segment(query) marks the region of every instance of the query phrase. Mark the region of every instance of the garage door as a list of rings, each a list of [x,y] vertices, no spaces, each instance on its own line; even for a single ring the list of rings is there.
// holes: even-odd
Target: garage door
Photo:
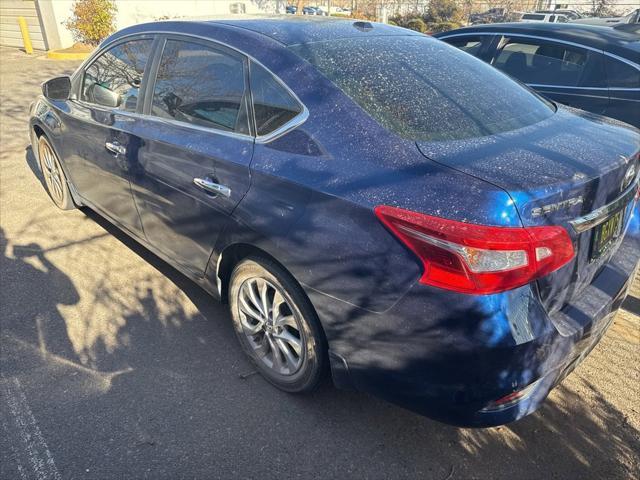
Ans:
[[[33,48],[39,50],[47,50],[46,45],[36,5],[34,0],[0,0],[0,46],[19,47],[24,47],[18,23],[18,17],[24,17],[27,23]]]

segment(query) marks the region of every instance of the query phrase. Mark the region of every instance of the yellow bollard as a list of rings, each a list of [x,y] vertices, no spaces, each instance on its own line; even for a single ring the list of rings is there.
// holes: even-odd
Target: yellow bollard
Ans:
[[[33,54],[33,49],[26,21],[24,17],[18,17],[18,21],[20,28],[23,40],[25,51],[28,54]]]

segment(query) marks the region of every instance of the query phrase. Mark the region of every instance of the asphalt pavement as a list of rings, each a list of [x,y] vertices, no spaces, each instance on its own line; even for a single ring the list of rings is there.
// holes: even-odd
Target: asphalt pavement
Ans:
[[[310,396],[293,396],[276,390],[252,372],[235,339],[227,310],[194,284],[90,210],[63,212],[53,206],[42,186],[27,135],[28,108],[44,79],[73,71],[78,62],[56,62],[3,47],[0,52],[0,479],[180,479],[246,478],[495,479],[640,479],[640,316],[622,311],[596,349],[552,394],[541,410],[518,422],[503,427],[481,430],[461,429],[443,425],[361,393],[338,391],[328,382]],[[640,285],[638,281],[624,308],[640,313]]]

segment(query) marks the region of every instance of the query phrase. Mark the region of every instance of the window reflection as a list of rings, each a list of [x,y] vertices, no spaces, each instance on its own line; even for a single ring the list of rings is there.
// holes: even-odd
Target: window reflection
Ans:
[[[230,54],[194,43],[172,40],[168,40],[164,48],[159,66],[153,94],[152,114],[193,124],[228,131],[248,133],[248,124],[244,100],[245,86],[245,77],[244,62],[239,58]]]
[[[113,47],[96,59],[85,71],[81,93],[81,100],[91,103],[127,111],[136,111],[139,90],[151,48],[152,40],[135,40]]]
[[[586,50],[569,46],[533,40],[528,41],[511,41],[501,51],[495,62],[496,67],[526,83],[576,86],[574,85],[582,85],[581,81],[587,65],[588,54]]]
[[[385,128],[405,138],[420,141],[457,140],[492,135],[521,128],[548,118],[555,112],[553,106],[487,64],[448,45],[425,36],[392,37],[374,36],[296,45],[288,47],[314,66]]]
[[[292,119],[302,111],[301,107],[293,96],[267,71],[262,67],[252,62],[251,67],[251,87],[256,125],[257,135],[265,135],[270,133],[277,129]]]

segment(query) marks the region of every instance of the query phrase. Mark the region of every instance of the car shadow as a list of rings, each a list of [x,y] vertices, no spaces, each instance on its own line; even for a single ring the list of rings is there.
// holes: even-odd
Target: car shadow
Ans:
[[[32,146],[28,145],[25,149],[25,161],[35,177],[40,183],[42,187],[46,189],[46,186],[44,182],[44,178],[42,172],[40,168]]]
[[[92,371],[93,377],[108,378],[101,389],[87,395],[85,383],[61,381],[59,385],[49,385],[48,408],[54,408],[58,417],[73,418],[74,434],[88,445],[83,454],[87,463],[98,467],[106,462],[100,448],[95,448],[94,431],[107,428],[107,434],[124,440],[111,447],[110,456],[125,455],[132,444],[145,447],[126,472],[137,472],[151,464],[179,476],[185,444],[190,452],[189,458],[211,460],[201,463],[194,459],[189,471],[195,477],[210,475],[220,457],[233,459],[238,476],[252,477],[268,471],[274,476],[292,474],[315,476],[329,465],[343,476],[372,476],[403,478],[506,478],[512,472],[524,472],[523,478],[632,478],[637,470],[637,428],[586,379],[581,388],[588,390],[593,403],[584,404],[584,391],[562,384],[539,411],[514,424],[486,430],[461,429],[437,423],[365,394],[337,390],[327,381],[311,395],[296,396],[277,391],[254,372],[239,349],[226,307],[213,300],[203,289],[90,209],[83,209],[84,214],[174,284],[197,307],[194,313],[162,289],[140,286],[132,306],[119,310],[114,302],[112,325],[118,325],[115,345],[98,342],[89,346],[91,362],[86,362],[67,338],[64,314],[56,313],[44,331],[22,322],[5,319],[2,332],[11,353],[13,339],[35,347],[41,338],[52,357]],[[28,303],[33,281],[33,267],[20,258],[20,251],[43,255],[39,246],[13,247],[12,259],[4,255],[3,275],[17,280],[8,292],[14,299],[6,312]],[[50,300],[38,306],[41,311],[57,312],[57,302],[72,306],[80,299],[72,280],[47,260],[48,277],[34,284],[40,295]],[[103,302],[115,294],[99,284],[92,293],[95,302]],[[4,375],[26,375],[25,366],[3,363]],[[85,316],[86,330],[98,329],[101,320]],[[291,451],[274,463],[270,451]],[[243,462],[240,452],[253,451],[251,462]],[[306,441],[316,445],[309,450],[301,447]],[[105,414],[112,426],[104,427]]]
[[[38,243],[19,244],[0,235],[1,376],[21,378],[30,404],[65,478],[210,478],[214,477],[275,478],[423,478],[427,479],[516,478],[640,478],[638,432],[628,415],[608,400],[613,392],[603,392],[581,374],[581,367],[564,382],[538,412],[507,426],[483,430],[461,429],[437,423],[365,394],[337,390],[327,381],[311,395],[295,396],[278,391],[257,375],[240,350],[226,309],[192,281],[91,210],[83,209],[87,220],[104,232],[55,246],[60,251],[110,235],[158,272],[148,276],[122,270],[122,248],[113,248],[113,254],[87,260],[84,251],[56,263],[51,252]],[[629,367],[630,349],[637,348],[637,337],[627,350],[610,348],[606,358],[597,348],[586,362],[606,364],[605,378],[638,373]],[[7,121],[22,122],[26,115],[23,95],[13,95],[6,109]],[[31,149],[26,150],[26,163],[41,182],[42,177]],[[59,64],[48,63],[37,74],[43,77],[61,73]],[[625,396],[638,399],[637,386],[631,376]],[[72,263],[83,261],[84,271],[71,275]],[[169,280],[169,285],[150,281],[161,276]],[[625,306],[636,309],[638,301],[628,300]],[[118,283],[110,284],[105,277],[118,277]],[[190,302],[177,297],[182,291]]]

